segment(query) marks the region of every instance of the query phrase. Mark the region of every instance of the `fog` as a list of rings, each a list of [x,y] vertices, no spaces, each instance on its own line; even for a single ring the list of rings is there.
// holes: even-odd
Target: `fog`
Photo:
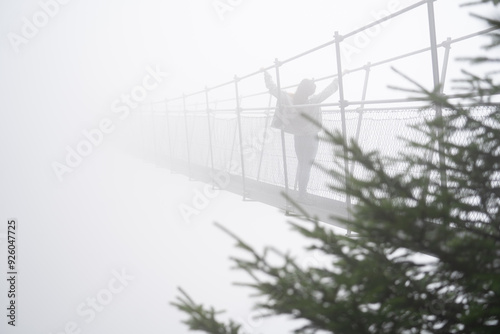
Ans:
[[[0,143],[2,158],[0,178],[0,266],[7,275],[7,220],[17,220],[17,328],[8,325],[4,314],[0,326],[1,333],[188,333],[182,315],[170,305],[180,285],[196,300],[228,311],[227,316],[244,323],[249,333],[289,333],[297,324],[285,318],[253,320],[251,291],[231,284],[248,278],[243,274],[230,270],[229,256],[235,254],[234,241],[212,223],[216,220],[258,248],[268,245],[300,254],[304,261],[326,261],[316,254],[305,254],[301,246],[307,241],[291,232],[282,208],[248,199],[229,189],[216,192],[186,170],[168,170],[168,144],[185,155],[184,142],[174,135],[184,124],[168,129],[161,117],[144,122],[144,117],[165,111],[164,101],[220,84],[273,65],[276,59],[282,61],[332,40],[336,31],[342,35],[418,2],[414,0],[354,1],[263,1],[211,1],[51,0],[31,1],[0,1]],[[426,5],[374,27],[362,37],[345,39],[341,55],[345,78],[345,100],[357,101],[362,97],[363,71],[348,71],[429,46]],[[371,71],[366,100],[405,98],[409,94],[392,90],[387,85],[409,87],[409,83],[391,69],[391,65],[431,89],[433,85],[432,66],[429,52],[414,57],[376,67]],[[486,29],[483,23],[469,15],[469,11],[486,14],[492,8],[462,9],[456,0],[435,1],[437,43]],[[282,87],[296,85],[304,78],[320,78],[337,75],[335,45],[280,67]],[[465,65],[455,58],[476,55],[487,40],[480,37],[452,45],[444,93],[453,94],[453,82]],[[268,90],[261,73],[239,84],[241,96]],[[233,85],[210,92],[209,108],[225,108],[221,100],[235,98]],[[258,100],[244,100],[243,108],[275,106],[266,93]],[[370,143],[381,132],[375,115],[362,138]],[[188,98],[189,110],[206,108],[204,94]],[[0,282],[1,305],[7,305],[7,281]],[[323,196],[324,181],[312,178],[318,196]],[[182,99],[168,105],[172,112],[182,112]],[[263,120],[253,122],[253,136],[262,126]],[[317,82],[319,91],[326,87],[330,79]],[[294,168],[294,151],[290,146],[290,168]],[[327,102],[336,103],[339,99],[337,91]],[[226,130],[222,127],[214,134],[223,138]],[[195,208],[196,213],[186,215],[185,207]],[[148,142],[156,128],[160,137]],[[444,48],[437,53],[442,66]],[[161,143],[152,154],[153,141]],[[490,70],[479,66],[478,73]],[[273,68],[268,72],[277,80]],[[354,132],[355,118],[349,128]],[[198,156],[208,162],[208,155]]]

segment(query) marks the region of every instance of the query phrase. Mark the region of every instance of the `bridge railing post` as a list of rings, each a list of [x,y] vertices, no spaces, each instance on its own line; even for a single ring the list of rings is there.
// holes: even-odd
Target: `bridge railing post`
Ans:
[[[344,97],[343,72],[342,68],[341,55],[340,44],[344,38],[336,31],[334,35],[335,40],[336,52],[336,59],[338,80],[338,84],[339,98],[341,119],[342,135],[345,142],[347,142],[347,132],[346,125],[345,108],[348,104]],[[346,205],[348,213],[348,219],[350,219],[351,200],[351,196],[349,194],[349,164],[346,147],[344,149],[344,170],[346,193]],[[350,230],[348,230],[346,234],[350,235]]]
[[[214,162],[213,149],[212,136],[212,132],[210,118],[210,112],[209,95],[209,91],[207,87],[205,87],[205,100],[207,116],[208,133],[209,141],[208,143],[209,145],[210,165],[212,174],[212,181],[215,172],[214,169]],[[213,183],[213,187],[215,186]]]
[[[281,141],[282,152],[283,166],[284,175],[285,191],[285,214],[288,215],[289,213],[289,204],[288,197],[289,193],[288,172],[286,152],[286,147],[285,134],[283,129],[280,129]],[[283,115],[283,105],[281,99],[281,87],[280,72],[280,68],[281,64],[278,59],[275,59],[276,82],[277,88],[277,110],[279,113],[279,115]]]
[[[440,84],[440,93],[443,94],[444,90],[445,83],[449,58],[451,46],[451,39],[449,36],[446,41],[441,44],[445,47],[445,53],[443,59],[443,63],[441,75]]]
[[[231,173],[233,169],[233,163],[232,165],[233,159],[233,157],[235,149],[236,144],[236,140],[238,133],[238,124],[236,121],[236,123],[232,137],[232,141],[230,154],[229,159],[229,163],[227,167],[229,173]]]
[[[438,60],[438,55],[436,37],[436,29],[435,22],[434,7],[433,2],[436,0],[428,0],[427,3],[428,20],[429,26],[430,42],[432,69],[434,89],[435,92],[440,91],[439,65]],[[446,189],[447,186],[447,179],[445,167],[445,161],[442,142],[443,129],[438,129],[438,146],[439,162],[441,173],[441,186]],[[442,106],[439,102],[435,104],[436,112],[436,117],[441,119],[442,115]]]
[[[371,64],[369,61],[365,66],[365,73],[363,89],[362,94],[361,101],[365,101],[366,97],[369,77],[370,72],[371,68]],[[365,104],[363,102],[359,107],[359,112],[357,125],[356,130],[355,139],[357,143],[359,140],[364,112],[364,108]],[[351,166],[351,175],[353,175],[355,170],[356,162],[354,161]]]
[[[260,179],[260,175],[263,158],[264,153],[264,149],[267,141],[267,137],[269,129],[269,119],[271,104],[272,100],[272,96],[270,93],[269,96],[268,108],[266,111],[266,115],[263,140],[260,153],[259,166],[258,164],[257,179],[255,180],[259,181]]]
[[[191,162],[190,145],[189,141],[188,122],[187,118],[186,99],[185,95],[184,93],[182,97],[183,103],[183,111],[185,123],[185,129],[186,145],[187,149],[188,169],[188,176],[191,181],[192,173]]]
[[[245,168],[244,156],[243,145],[242,128],[241,119],[241,107],[239,97],[239,89],[238,85],[239,79],[236,75],[234,78],[235,90],[236,106],[236,110],[238,130],[239,141],[240,151],[240,159],[242,175],[242,180],[243,200],[246,199]]]
[[[165,107],[166,119],[167,135],[169,154],[169,158],[170,170],[172,173],[174,162],[172,144],[171,129],[169,116],[168,99],[165,99]]]

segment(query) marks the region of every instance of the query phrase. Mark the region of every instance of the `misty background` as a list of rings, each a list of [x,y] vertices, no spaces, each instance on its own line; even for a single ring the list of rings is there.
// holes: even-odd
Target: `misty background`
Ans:
[[[188,223],[179,212],[179,205],[192,203],[197,191],[203,191],[205,185],[146,162],[130,152],[132,116],[122,120],[113,109],[113,103],[142,83],[149,69],[159,69],[165,76],[140,104],[161,101],[222,83],[271,65],[276,58],[283,60],[332,40],[335,31],[344,34],[378,19],[382,12],[406,7],[418,1],[325,1],[246,0],[238,1],[193,0],[189,1],[130,0],[114,1],[10,1],[0,0],[0,150],[1,154],[0,193],[0,266],[6,273],[6,222],[10,217],[19,220],[18,328],[7,326],[4,314],[0,327],[1,333],[70,333],[68,323],[76,323],[83,333],[187,333],[187,327],[180,322],[183,316],[168,304],[176,296],[176,286],[182,286],[198,301],[228,310],[228,316],[247,324],[249,332],[288,333],[296,325],[287,319],[253,320],[252,302],[247,289],[231,286],[232,282],[245,280],[245,275],[230,270],[229,256],[234,253],[233,241],[214,226],[212,221],[218,221],[258,248],[270,244],[302,254],[300,245],[305,241],[289,231],[286,217],[276,208],[255,202],[243,202],[238,195],[223,191]],[[365,41],[347,41],[356,52],[343,51],[343,67],[350,69],[429,46],[426,6],[399,17],[391,19]],[[438,43],[484,29],[483,23],[469,15],[469,11],[487,14],[488,8],[460,8],[461,1],[439,0],[435,4]],[[282,68],[283,85],[294,85],[303,78],[318,78],[336,73],[334,48],[329,48]],[[54,162],[64,163],[69,147],[74,148],[85,138],[82,132],[98,128],[103,119],[110,119],[114,127],[82,162],[60,180],[54,170]],[[134,278],[89,321],[76,310],[83,303],[88,310],[88,298],[105,295],[115,271],[124,270]],[[376,69],[371,75],[367,99],[405,97],[406,93],[387,90],[387,85],[408,85],[386,65]],[[479,55],[483,40],[477,38],[452,46],[445,92],[452,93],[453,81],[465,64],[454,60],[458,57]],[[393,65],[427,87],[432,87],[430,56],[426,54]],[[23,27],[48,4],[52,4],[53,14],[30,38],[23,37]],[[359,99],[361,94],[360,78],[346,77],[346,99]],[[243,88],[242,94],[266,90],[260,77]],[[7,283],[0,283],[0,305],[6,305]],[[323,259],[303,254],[305,261],[319,261]],[[221,13],[219,2],[232,7]],[[221,93],[217,99],[231,98],[230,93]],[[477,71],[489,70],[478,66]]]

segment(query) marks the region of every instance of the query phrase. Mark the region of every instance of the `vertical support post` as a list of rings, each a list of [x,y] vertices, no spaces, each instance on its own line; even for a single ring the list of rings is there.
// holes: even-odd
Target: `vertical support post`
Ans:
[[[239,79],[236,75],[234,78],[235,87],[236,109],[238,126],[238,130],[240,150],[241,167],[242,173],[242,180],[243,196],[243,200],[245,200],[246,196],[245,173],[245,168],[243,150],[242,125],[241,127],[241,108],[240,104],[239,95],[238,83]]]
[[[440,83],[439,74],[439,67],[437,49],[436,34],[436,30],[434,13],[434,9],[433,2],[436,0],[428,0],[427,4],[430,39],[431,56],[432,64],[432,70],[434,87],[437,89]]]
[[[257,181],[261,180],[260,179],[260,174],[262,163],[265,145],[266,144],[268,131],[269,121],[270,108],[271,108],[272,95],[270,93],[269,96],[268,109],[266,110],[266,114],[265,129],[263,141],[260,154],[260,158],[259,163],[257,175]]]
[[[443,94],[447,71],[448,64],[450,51],[451,47],[451,39],[449,36],[446,41],[442,43],[445,48],[445,52],[443,61],[443,65],[441,75],[441,80],[440,93]]]
[[[433,2],[436,0],[428,0],[427,4],[428,14],[429,29],[432,66],[432,70],[434,87],[434,91],[437,91],[440,86],[439,69],[438,56],[437,52],[436,31],[434,9]],[[447,187],[447,181],[446,172],[444,168],[445,166],[444,154],[441,141],[442,141],[443,129],[438,129],[438,141],[439,163],[441,171],[441,186],[445,188]],[[440,103],[435,103],[436,112],[436,116],[441,119],[442,116],[442,107]]]
[[[205,98],[207,115],[207,119],[209,142],[209,146],[210,162],[211,166],[212,178],[213,180],[214,170],[214,159],[213,154],[212,137],[212,133],[210,119],[210,114],[209,97],[208,93],[209,91],[207,87],[205,87]]]
[[[347,104],[344,98],[343,74],[342,72],[341,55],[340,44],[343,39],[339,34],[337,30],[334,36],[335,37],[337,70],[338,77],[339,97],[341,117],[342,133],[344,141],[348,142],[347,141],[346,119],[345,116],[345,108]],[[345,176],[346,198],[346,205],[348,212],[348,217],[350,220],[350,216],[349,212],[351,207],[351,197],[349,194],[349,184],[348,180],[349,174],[349,163],[347,157],[347,151],[344,147],[344,172]],[[346,235],[350,235],[351,230],[348,230]]]
[[[169,117],[168,101],[169,100],[165,99],[165,107],[166,117],[167,133],[169,149],[170,171],[171,170],[172,172],[174,163],[173,160],[172,140],[171,138],[171,129]]]
[[[369,61],[365,66],[365,75],[361,101],[365,101],[366,97],[368,84],[369,76],[371,68],[371,64]],[[365,105],[366,104],[362,103],[359,108],[359,113],[356,131],[355,138],[356,142],[359,141],[360,134],[361,128],[364,112],[364,107]],[[355,168],[356,163],[354,161],[351,168],[351,175],[353,175]]]
[[[183,110],[185,122],[185,126],[186,144],[187,148],[188,168],[188,176],[191,181],[192,172],[191,167],[191,161],[190,146],[189,141],[188,124],[187,115],[186,102],[186,98],[184,93],[183,95]]]
[[[286,147],[284,129],[280,129],[281,137],[283,165],[284,172],[285,192],[285,214],[287,215],[289,214],[288,195],[289,191],[288,178],[288,172],[286,154]],[[277,84],[277,100],[278,110],[281,116],[283,114],[283,107],[281,99],[281,94],[280,71],[280,63],[277,58],[275,61],[276,80]]]
[[[232,142],[230,155],[229,159],[228,172],[231,172],[232,166],[233,156],[235,148],[235,146],[238,130],[238,125],[236,121],[236,126],[234,130],[233,138]]]

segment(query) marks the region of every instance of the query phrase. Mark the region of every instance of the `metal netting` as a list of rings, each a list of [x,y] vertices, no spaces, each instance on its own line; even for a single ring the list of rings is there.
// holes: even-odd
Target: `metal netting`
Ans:
[[[156,160],[165,158],[171,161],[178,161],[208,170],[213,169],[223,171],[257,181],[285,188],[285,170],[283,158],[283,146],[285,152],[289,189],[296,189],[297,160],[295,152],[293,135],[285,134],[283,144],[280,130],[270,127],[273,112],[240,113],[241,136],[236,112],[229,112],[218,114],[214,112],[162,112],[160,108],[146,108],[140,112],[140,122],[136,123],[140,130],[144,154],[153,156]],[[428,139],[424,133],[413,127],[435,117],[435,109],[403,108],[400,109],[378,109],[350,110],[345,113],[347,138],[355,138],[363,151],[376,151],[386,157],[394,157],[400,154],[422,154],[419,150],[406,144],[407,140],[425,145]],[[334,180],[331,173],[313,165],[307,192],[315,195],[340,201],[346,201],[345,194],[331,190],[330,186],[342,187],[342,180]],[[336,148],[326,140],[320,140],[318,151],[315,162],[326,170],[335,169],[343,171],[343,160],[335,155]],[[331,132],[342,131],[341,116],[339,110],[324,110],[323,115],[323,127]],[[349,162],[348,169],[356,178],[363,179],[369,176],[362,167]],[[479,118],[489,116],[493,107],[474,107],[470,113]],[[458,132],[448,139],[460,144],[467,144],[470,139],[470,134]],[[405,162],[388,164],[389,172],[401,172],[405,170]],[[434,154],[425,157],[434,161],[439,158]],[[445,109],[442,114],[446,115],[449,111]]]

